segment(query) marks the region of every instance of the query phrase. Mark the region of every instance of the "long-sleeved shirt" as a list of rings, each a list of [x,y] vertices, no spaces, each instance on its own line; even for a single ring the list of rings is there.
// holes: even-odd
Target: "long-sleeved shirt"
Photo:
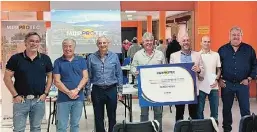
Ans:
[[[147,55],[145,50],[143,49],[142,49],[136,53],[133,59],[131,66],[131,70],[132,74],[136,75],[135,74],[135,73],[137,70],[137,66],[146,65],[162,64],[166,64],[166,61],[164,55],[161,51],[155,49],[153,50],[153,54],[150,56]]]
[[[222,73],[221,74],[223,79],[234,83],[239,83],[243,80],[249,78],[247,77],[251,77],[252,79],[256,78],[256,65],[257,67],[256,60],[256,54],[253,48],[249,45],[245,43],[241,43],[240,46],[236,52],[234,50],[231,44],[229,43],[228,43],[223,46],[219,48],[218,53],[220,54],[221,66]]]
[[[117,84],[119,94],[120,93],[122,93],[123,82],[123,78],[122,71],[120,63],[118,56],[114,53],[110,51],[109,50],[103,60],[101,59],[99,51],[97,51],[89,56],[87,62],[89,76],[89,80],[86,87],[87,88],[87,92],[88,96],[91,92],[91,88],[90,90],[91,84],[101,86],[107,86],[115,84]]]

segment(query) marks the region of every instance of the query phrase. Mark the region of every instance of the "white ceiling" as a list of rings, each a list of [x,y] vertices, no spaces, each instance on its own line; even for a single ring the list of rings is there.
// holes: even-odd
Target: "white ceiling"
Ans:
[[[147,16],[150,16],[148,15],[152,16],[152,20],[158,20],[159,18],[159,11],[137,11],[139,12],[131,13],[121,12],[121,20],[124,21],[143,21],[147,20]],[[166,11],[166,17],[167,17],[183,13],[187,12],[189,11]],[[128,15],[130,16],[127,16]]]

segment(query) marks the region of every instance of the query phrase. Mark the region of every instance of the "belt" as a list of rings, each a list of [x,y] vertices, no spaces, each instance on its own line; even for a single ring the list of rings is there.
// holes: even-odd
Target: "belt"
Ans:
[[[117,86],[116,82],[115,84],[109,85],[102,85],[104,86],[97,85],[93,85],[93,87],[99,87],[97,88],[107,89],[112,88]]]
[[[20,95],[22,98],[27,99],[33,99],[41,97],[39,96],[41,95],[29,95],[23,96],[25,95]]]

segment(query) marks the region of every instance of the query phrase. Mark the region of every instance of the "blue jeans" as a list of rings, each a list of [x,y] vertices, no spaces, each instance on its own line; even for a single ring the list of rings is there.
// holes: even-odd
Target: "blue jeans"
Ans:
[[[208,97],[210,106],[211,114],[210,116],[212,117],[216,120],[218,120],[218,114],[219,98],[219,94],[218,90],[211,90],[210,94],[207,94],[201,91],[199,91],[199,98],[198,109],[198,113],[199,119],[204,119],[204,114],[203,114],[205,106],[205,101],[207,95]]]
[[[57,103],[57,128],[56,126],[57,132],[65,132],[67,131],[69,118],[70,116],[70,132],[79,132],[79,122],[81,118],[83,106],[83,102],[81,101],[66,101],[68,102],[63,102]]]
[[[46,102],[42,101],[37,102],[38,99],[30,99],[32,100],[25,99],[25,102],[23,103],[14,103],[13,106],[13,122],[14,128],[13,132],[25,132],[26,125],[26,121],[29,114],[30,129],[30,132],[41,132],[41,123],[45,113],[45,103]]]
[[[154,113],[154,119],[158,121],[160,124],[160,129],[158,130],[162,131],[162,107],[160,106],[155,106],[153,107]],[[141,122],[148,121],[149,121],[149,107],[141,107],[141,113],[140,120]]]

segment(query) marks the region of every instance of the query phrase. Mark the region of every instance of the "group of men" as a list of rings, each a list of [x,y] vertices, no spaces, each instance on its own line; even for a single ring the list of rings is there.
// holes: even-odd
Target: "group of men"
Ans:
[[[6,85],[13,97],[13,116],[14,132],[25,132],[27,115],[29,115],[31,132],[36,132],[41,131],[41,124],[45,111],[45,100],[49,93],[52,82],[58,88],[57,111],[57,132],[66,132],[68,125],[70,119],[70,132],[79,132],[79,123],[82,113],[83,103],[85,96],[83,91],[85,87],[87,99],[93,103],[95,124],[96,132],[105,132],[104,123],[104,107],[106,106],[109,122],[108,131],[112,132],[116,121],[117,100],[122,100],[122,72],[120,62],[118,56],[107,48],[111,41],[105,36],[98,37],[96,45],[99,50],[89,56],[86,60],[80,57],[74,55],[76,45],[76,41],[72,39],[66,39],[62,41],[63,54],[60,58],[56,59],[53,67],[50,58],[46,55],[38,52],[41,38],[37,33],[31,32],[26,35],[25,40],[26,51],[13,55],[7,63],[4,79]],[[210,49],[210,37],[204,35],[201,42],[202,48],[200,52],[193,51],[191,48],[191,42],[189,36],[185,35],[179,39],[181,50],[171,54],[168,63],[172,64],[179,63],[194,63],[192,69],[196,74],[196,82],[198,103],[188,105],[190,118],[197,119],[204,119],[203,114],[206,96],[209,96],[211,115],[218,123],[219,87],[221,87],[221,96],[223,104],[223,126],[224,132],[228,132],[232,131],[232,117],[231,110],[235,94],[239,102],[241,116],[250,115],[249,92],[249,84],[256,76],[256,55],[254,49],[249,45],[242,42],[242,30],[238,27],[233,27],[230,31],[230,42],[219,48],[218,52],[215,52]],[[154,41],[154,36],[150,33],[146,32],[143,36],[143,48],[135,53],[131,66],[131,71],[134,76],[138,76],[137,66],[144,65],[165,64],[167,63],[165,55],[160,51],[155,49],[153,45]],[[154,117],[160,124],[160,131],[162,131],[162,111],[161,107],[153,107],[154,111]],[[184,119],[184,113],[185,105],[176,105],[176,121]],[[145,121],[149,120],[149,107],[141,107],[141,112],[140,121]],[[209,87],[201,87],[204,82],[210,76],[216,76],[215,80]],[[13,76],[16,82],[11,81]],[[206,93],[206,89],[210,91]]]

